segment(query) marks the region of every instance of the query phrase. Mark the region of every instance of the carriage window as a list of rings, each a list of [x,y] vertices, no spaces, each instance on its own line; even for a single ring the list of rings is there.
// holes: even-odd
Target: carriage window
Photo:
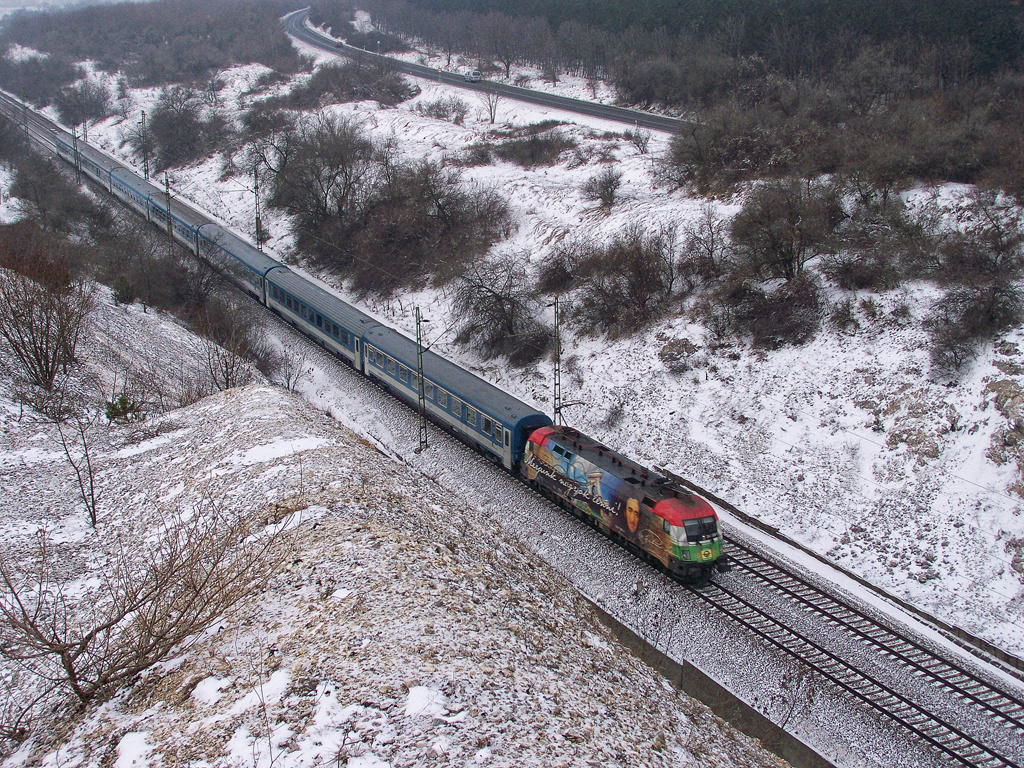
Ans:
[[[424,382],[424,391],[425,397],[429,399],[433,399],[434,395],[434,385],[428,382]]]
[[[321,315],[317,314],[316,317],[316,324],[317,326],[322,328],[323,326],[323,320]]]
[[[485,417],[483,420],[483,431],[489,435],[492,431],[493,427],[493,423],[490,419]]]
[[[341,339],[343,344],[348,345],[349,341],[349,336],[347,332],[342,330],[341,335]]]
[[[442,391],[439,391],[437,397],[437,401],[439,405],[443,407],[447,407],[448,399],[448,394]]]
[[[564,455],[564,449],[557,445],[552,446],[552,452],[558,455]]]
[[[395,374],[396,370],[396,362],[392,359],[388,358],[387,363],[387,371],[391,374]]]
[[[307,317],[307,307],[303,304],[299,306],[301,306],[301,314],[302,318],[306,319]]]
[[[371,363],[376,363],[376,351],[372,348],[370,348],[368,353],[368,357]]]
[[[463,404],[460,400],[453,398],[453,404],[452,408],[453,412],[458,418],[462,418],[463,408]]]
[[[508,430],[505,430],[504,435],[504,443],[506,447],[510,445],[510,434]]]
[[[403,366],[399,365],[398,368],[398,378],[403,381],[407,380],[406,379],[407,373],[407,369]]]
[[[467,407],[466,419],[467,423],[475,427],[477,424],[477,412],[473,408]]]
[[[339,328],[336,324],[332,324],[332,335],[336,338],[338,338],[340,333],[340,329]]]

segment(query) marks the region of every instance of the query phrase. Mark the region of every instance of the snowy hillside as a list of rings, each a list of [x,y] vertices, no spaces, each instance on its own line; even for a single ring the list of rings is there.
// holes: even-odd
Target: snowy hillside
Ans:
[[[642,338],[611,342],[603,338],[566,338],[565,396],[587,403],[569,412],[571,423],[648,464],[661,465],[687,477],[892,592],[1019,655],[1024,654],[1022,602],[1024,519],[1021,515],[1022,447],[1019,421],[1024,372],[1015,335],[1007,345],[984,350],[965,379],[955,387],[929,379],[927,339],[919,324],[937,294],[932,286],[915,284],[878,296],[833,291],[832,300],[851,299],[859,330],[849,335],[825,325],[814,342],[768,354],[739,345],[719,347],[687,313],[661,323]],[[619,126],[504,100],[498,104],[497,125],[514,126],[559,119],[579,147],[556,166],[527,170],[507,162],[465,169],[469,178],[510,198],[518,229],[496,252],[521,254],[536,267],[555,244],[581,233],[608,239],[633,222],[653,232],[696,219],[706,202],[653,185],[652,159],[666,148],[667,136],[653,135],[647,155],[613,133]],[[444,159],[479,141],[492,129],[485,106],[473,93],[460,93],[471,109],[464,125],[426,118],[416,108],[448,95],[453,89],[423,80],[419,96],[391,110],[369,102],[327,107],[327,111],[352,116],[376,137],[394,139],[399,154]],[[433,320],[428,338],[435,349],[470,366],[527,401],[550,409],[550,363],[525,371],[507,371],[501,361],[482,363],[443,332],[454,324],[446,292],[426,291],[363,307],[409,332],[416,304]],[[219,158],[171,174],[176,191],[245,233],[252,234],[254,211],[246,178],[224,174],[225,164]],[[611,158],[623,172],[623,200],[607,212],[586,200],[579,187]],[[250,92],[265,70],[255,65],[225,72],[221,111],[229,115],[255,98]],[[91,141],[131,162],[123,137],[136,119],[112,118],[88,129]],[[271,211],[269,249],[283,259],[296,259],[286,219]],[[966,190],[950,187],[939,190],[918,189],[906,196],[911,206],[933,197],[954,211]],[[688,372],[672,372],[658,356],[666,343],[689,341]],[[133,90],[132,116],[153,109],[158,93]],[[736,213],[740,200],[712,201],[723,217]],[[581,96],[582,83],[566,83]]]
[[[476,508],[408,466],[386,455],[296,396],[262,383],[221,393],[129,426],[98,424],[89,432],[99,492],[99,527],[91,530],[53,425],[15,403],[9,369],[0,376],[0,501],[6,556],[24,565],[42,528],[56,548],[69,595],[77,599],[102,583],[110,555],[126,545],[144,558],[156,532],[188,515],[251,515],[285,547],[281,568],[266,587],[226,612],[210,628],[106,703],[90,706],[80,718],[40,713],[35,735],[5,765],[78,766],[243,765],[261,768],[327,764],[363,768],[433,764],[506,766],[611,765],[774,766],[782,763],[671,688],[614,642],[569,584]],[[194,359],[197,340],[159,314],[115,307],[103,300],[80,351],[84,364],[76,387],[93,382],[96,403],[116,372],[145,371],[168,399],[178,396],[179,375]],[[25,692],[15,677],[15,702]]]

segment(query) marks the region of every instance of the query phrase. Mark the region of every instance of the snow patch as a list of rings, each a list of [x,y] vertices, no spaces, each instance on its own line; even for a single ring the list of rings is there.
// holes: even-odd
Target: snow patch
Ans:
[[[236,466],[247,466],[272,461],[276,459],[315,449],[328,444],[328,439],[307,437],[295,439],[284,438],[265,445],[256,446],[242,453],[235,453],[225,459],[225,462]]]
[[[222,696],[221,690],[230,685],[231,680],[211,676],[201,681],[194,689],[191,695],[192,700],[208,705],[214,705]]]
[[[447,711],[446,707],[447,699],[440,691],[424,686],[415,686],[410,689],[405,707],[405,715],[411,717],[436,717],[446,715]]]
[[[122,737],[117,746],[117,757],[114,768],[144,768],[149,765],[149,754],[152,748],[147,742],[147,732],[129,732]]]

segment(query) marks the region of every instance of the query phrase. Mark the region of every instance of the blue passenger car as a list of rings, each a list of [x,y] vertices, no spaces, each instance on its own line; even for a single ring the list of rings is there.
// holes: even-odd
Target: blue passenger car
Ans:
[[[140,179],[133,173],[123,168],[113,168],[110,173],[110,191],[123,202],[140,214],[148,219],[148,198],[157,190],[154,186]]]
[[[552,424],[550,418],[535,409],[433,352],[425,351],[423,357],[425,405],[431,420],[453,433],[509,470],[516,469],[523,454],[525,442],[535,428]],[[378,325],[363,336],[363,373],[386,386],[393,394],[410,404],[418,407],[418,380],[415,342],[390,328]]]
[[[360,369],[361,340],[368,330],[379,325],[377,321],[295,273],[283,268],[270,272],[267,276],[268,307],[355,367]]]
[[[280,262],[272,258],[218,225],[213,223],[202,223],[197,226],[196,241],[194,252],[266,305],[267,299],[265,279],[268,272],[276,268],[287,271]]]

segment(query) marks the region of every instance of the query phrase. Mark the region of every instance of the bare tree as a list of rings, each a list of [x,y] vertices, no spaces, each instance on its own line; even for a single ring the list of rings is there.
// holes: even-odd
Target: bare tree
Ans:
[[[749,267],[759,274],[792,280],[800,274],[808,260],[826,250],[835,231],[844,216],[835,188],[798,179],[789,179],[766,183],[753,191],[742,209],[732,222],[731,234],[738,251],[746,260]]]
[[[145,547],[119,540],[100,575],[102,585],[79,597],[69,587],[71,582],[55,544],[40,532],[31,565],[16,563],[6,555],[0,555],[0,657],[21,667],[39,681],[69,693],[83,703],[108,695],[173,652],[193,642],[201,630],[245,597],[261,587],[279,566],[283,553],[275,534],[262,529],[254,517],[233,517],[223,513],[210,501],[186,515],[175,514]]]
[[[97,492],[93,462],[90,450],[88,433],[99,418],[99,414],[85,415],[73,407],[66,421],[61,418],[59,411],[56,423],[60,442],[66,457],[75,472],[81,497],[85,506],[91,527],[95,528],[98,521],[98,504],[99,496]],[[77,454],[80,445],[82,454]]]
[[[501,99],[499,95],[490,83],[483,84],[484,91],[480,97],[481,102],[485,107],[490,123],[494,124],[496,120],[497,109]]]
[[[26,276],[0,269],[0,334],[7,342],[32,382],[48,391],[52,391],[57,374],[72,362],[81,333],[93,305],[92,288],[84,281],[69,281],[62,284],[54,275],[49,285],[33,280]]]
[[[647,154],[649,149],[649,143],[652,135],[650,131],[637,126],[633,131],[626,132],[626,137],[633,145],[637,150],[639,154]]]
[[[52,691],[46,685],[40,690],[30,693],[22,687],[22,675],[16,672],[8,679],[4,679],[0,685],[0,741],[0,745],[18,745],[27,739],[31,733],[35,708]]]
[[[300,381],[311,378],[314,369],[311,365],[307,366],[307,357],[305,351],[297,351],[286,348],[280,356],[277,371],[283,385],[290,393],[294,392]]]
[[[345,219],[350,217],[369,177],[378,167],[376,163],[377,147],[358,123],[352,120],[319,116],[302,123],[294,134],[286,132],[275,137],[272,155],[268,150],[266,159],[276,161],[267,164],[273,175],[272,204],[286,209],[297,216],[304,230],[315,231],[333,216]]]
[[[696,221],[684,227],[685,247],[694,272],[694,277],[706,281],[714,279],[720,275],[731,255],[732,248],[729,236],[729,224],[723,217],[719,216],[713,204],[705,203]]]
[[[245,359],[242,340],[233,336],[224,347],[208,338],[202,341],[203,354],[207,372],[213,384],[217,390],[222,391],[245,385],[252,380],[252,370]]]
[[[455,311],[463,320],[456,340],[461,343],[473,342],[484,353],[491,356],[506,355],[514,365],[525,365],[535,361],[550,347],[552,332],[536,320],[538,311],[536,294],[530,289],[525,266],[529,259],[522,256],[506,255],[492,262],[480,263],[469,270],[455,288]]]
[[[213,301],[207,307],[199,325],[202,336],[200,358],[213,386],[221,391],[245,385],[251,381],[254,374],[250,362],[260,367],[270,356],[263,327],[254,316],[250,308],[238,304]]]

